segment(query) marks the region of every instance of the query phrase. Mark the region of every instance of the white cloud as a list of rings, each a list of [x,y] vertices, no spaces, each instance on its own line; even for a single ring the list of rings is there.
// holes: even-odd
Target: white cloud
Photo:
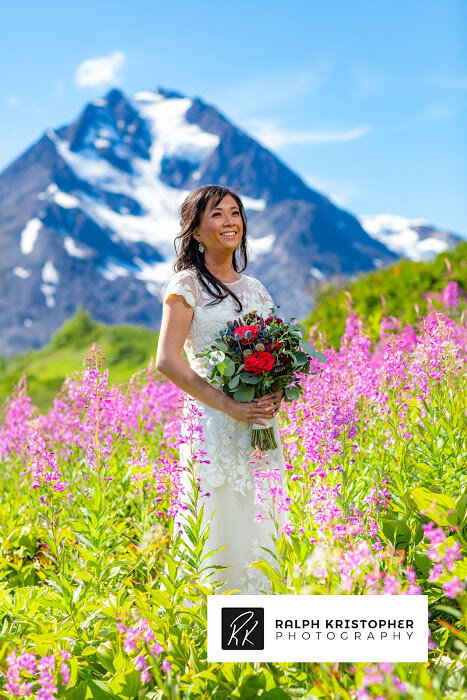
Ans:
[[[358,193],[358,189],[353,182],[339,182],[330,180],[317,175],[308,174],[301,177],[311,188],[316,190],[330,199],[340,207],[345,209],[352,202]]]
[[[91,87],[109,84],[114,84],[119,82],[120,71],[124,64],[126,59],[125,55],[121,52],[115,52],[108,56],[87,59],[80,64],[77,69],[75,75],[75,80],[78,86],[83,87]]]
[[[7,98],[7,102],[8,106],[15,107],[18,105],[19,101],[19,100],[17,96],[11,96]]]
[[[257,119],[248,119],[244,125],[254,137],[267,147],[273,148],[290,145],[303,144],[314,144],[340,142],[354,140],[363,137],[373,129],[368,125],[364,125],[351,129],[343,131],[316,131],[311,129],[299,130],[300,129],[292,130],[282,129],[269,121]]]

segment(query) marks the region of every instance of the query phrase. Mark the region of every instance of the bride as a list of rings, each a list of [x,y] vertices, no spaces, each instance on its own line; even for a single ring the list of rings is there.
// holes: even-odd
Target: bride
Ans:
[[[184,392],[182,435],[188,436],[190,406],[196,408],[203,436],[192,437],[180,445],[180,464],[186,468],[192,453],[204,449],[206,453],[197,466],[204,506],[204,524],[211,519],[206,552],[225,547],[204,561],[204,565],[218,564],[228,568],[219,569],[211,577],[224,583],[215,593],[234,589],[242,594],[271,593],[270,582],[263,573],[249,565],[254,561],[265,558],[277,570],[277,565],[263,547],[274,550],[272,538],[275,530],[268,512],[272,497],[266,485],[261,491],[264,501],[261,511],[264,519],[256,521],[254,466],[269,470],[276,469],[274,486],[280,485],[286,495],[285,466],[276,418],[283,396],[283,389],[247,403],[238,402],[207,381],[211,370],[202,359],[194,355],[211,345],[218,331],[253,308],[266,318],[271,315],[272,299],[263,284],[255,278],[239,272],[247,267],[247,224],[245,211],[240,197],[230,189],[214,185],[199,188],[188,195],[181,206],[181,233],[175,238],[180,244],[175,265],[176,272],[162,286],[163,311],[155,367]],[[278,448],[264,453],[262,465],[254,463],[251,444],[252,423],[273,426]],[[276,517],[282,527],[285,523],[285,511],[275,502]],[[181,359],[184,347],[190,367]],[[185,473],[183,486],[190,488]]]

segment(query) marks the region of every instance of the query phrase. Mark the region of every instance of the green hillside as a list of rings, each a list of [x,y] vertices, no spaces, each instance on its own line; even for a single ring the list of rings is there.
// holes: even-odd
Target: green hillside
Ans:
[[[462,299],[460,305],[461,310],[466,307],[467,271],[467,242],[463,241],[453,251],[440,254],[430,263],[418,263],[402,260],[386,269],[360,275],[357,281],[339,286],[324,284],[318,287],[316,307],[301,322],[308,331],[314,324],[325,334],[326,344],[338,348],[344,331],[350,293],[353,300],[353,309],[364,319],[373,342],[378,336],[381,316],[394,316],[404,322],[417,323],[416,304],[422,317],[428,309],[425,294],[441,292],[449,281],[457,282]],[[122,325],[108,326],[95,322],[81,306],[74,316],[64,323],[52,338],[50,343],[39,351],[32,350],[10,359],[0,358],[0,405],[25,373],[27,378],[29,396],[41,412],[47,410],[66,376],[83,367],[83,362],[95,341],[106,356],[105,364],[109,369],[109,383],[114,384],[126,383],[135,372],[146,367],[156,352],[158,333],[147,328]],[[383,313],[381,294],[385,297],[386,309]],[[441,309],[441,304],[433,299],[433,305]]]
[[[457,282],[459,291],[459,312],[466,308],[467,272],[467,241],[462,241],[451,251],[441,253],[430,262],[414,262],[402,259],[396,263],[382,270],[361,274],[356,281],[337,286],[324,283],[318,286],[316,294],[316,303],[313,309],[302,323],[309,332],[311,326],[317,325],[317,330],[324,333],[329,346],[339,347],[341,338],[344,332],[350,294],[354,311],[364,319],[370,337],[373,342],[378,338],[381,318],[393,316],[401,321],[402,325],[417,323],[417,306],[420,317],[426,315],[430,297],[434,308],[442,309],[442,304],[433,296],[444,290],[449,281]],[[381,294],[384,298],[386,306],[384,310]]]
[[[18,382],[24,372],[27,376],[28,394],[41,412],[45,412],[52,402],[67,375],[83,368],[83,362],[89,353],[94,341],[101,348],[105,357],[104,363],[109,369],[109,383],[114,384],[126,383],[135,372],[147,366],[151,358],[155,358],[158,336],[158,332],[146,328],[127,325],[108,326],[94,322],[89,314],[80,306],[74,316],[65,322],[61,328],[56,332],[47,346],[38,351],[32,350],[10,359],[0,358],[0,404],[11,392],[12,386]]]

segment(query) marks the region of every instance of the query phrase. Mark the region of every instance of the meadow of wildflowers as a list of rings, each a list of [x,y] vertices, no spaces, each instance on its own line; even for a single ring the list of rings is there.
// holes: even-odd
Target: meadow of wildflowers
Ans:
[[[257,520],[272,526],[271,550],[277,560],[276,569],[265,559],[254,564],[268,576],[276,594],[427,594],[430,605],[428,663],[206,663],[206,598],[217,586],[208,582],[207,528],[202,526],[203,504],[210,496],[197,491],[197,469],[205,454],[195,454],[188,475],[193,488],[186,498],[178,452],[187,438],[180,425],[181,391],[156,373],[152,364],[136,374],[124,389],[110,386],[102,352],[94,344],[83,371],[68,377],[49,411],[41,415],[32,404],[23,380],[4,404],[0,438],[1,485],[0,490],[0,698],[231,698],[413,698],[425,700],[466,697],[467,462],[465,353],[467,338],[464,315],[458,313],[458,290],[451,284],[442,297],[443,311],[435,310],[413,326],[383,317],[379,340],[372,349],[364,323],[350,307],[340,348],[327,347],[323,337],[309,339],[327,356],[327,364],[316,362],[317,373],[304,378],[304,394],[296,403],[283,404],[279,420],[287,469],[288,495],[283,494],[274,469],[268,469],[267,456],[256,453]],[[264,491],[272,492],[274,508],[264,512]],[[279,527],[279,511],[287,512],[287,524]],[[199,431],[193,415],[192,431]]]

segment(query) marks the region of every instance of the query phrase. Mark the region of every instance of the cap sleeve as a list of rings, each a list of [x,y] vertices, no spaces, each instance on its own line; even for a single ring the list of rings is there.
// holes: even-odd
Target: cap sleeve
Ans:
[[[167,280],[161,285],[161,290],[162,303],[168,300],[172,295],[181,295],[193,309],[195,309],[196,303],[196,282],[193,275],[188,271],[179,271]]]

